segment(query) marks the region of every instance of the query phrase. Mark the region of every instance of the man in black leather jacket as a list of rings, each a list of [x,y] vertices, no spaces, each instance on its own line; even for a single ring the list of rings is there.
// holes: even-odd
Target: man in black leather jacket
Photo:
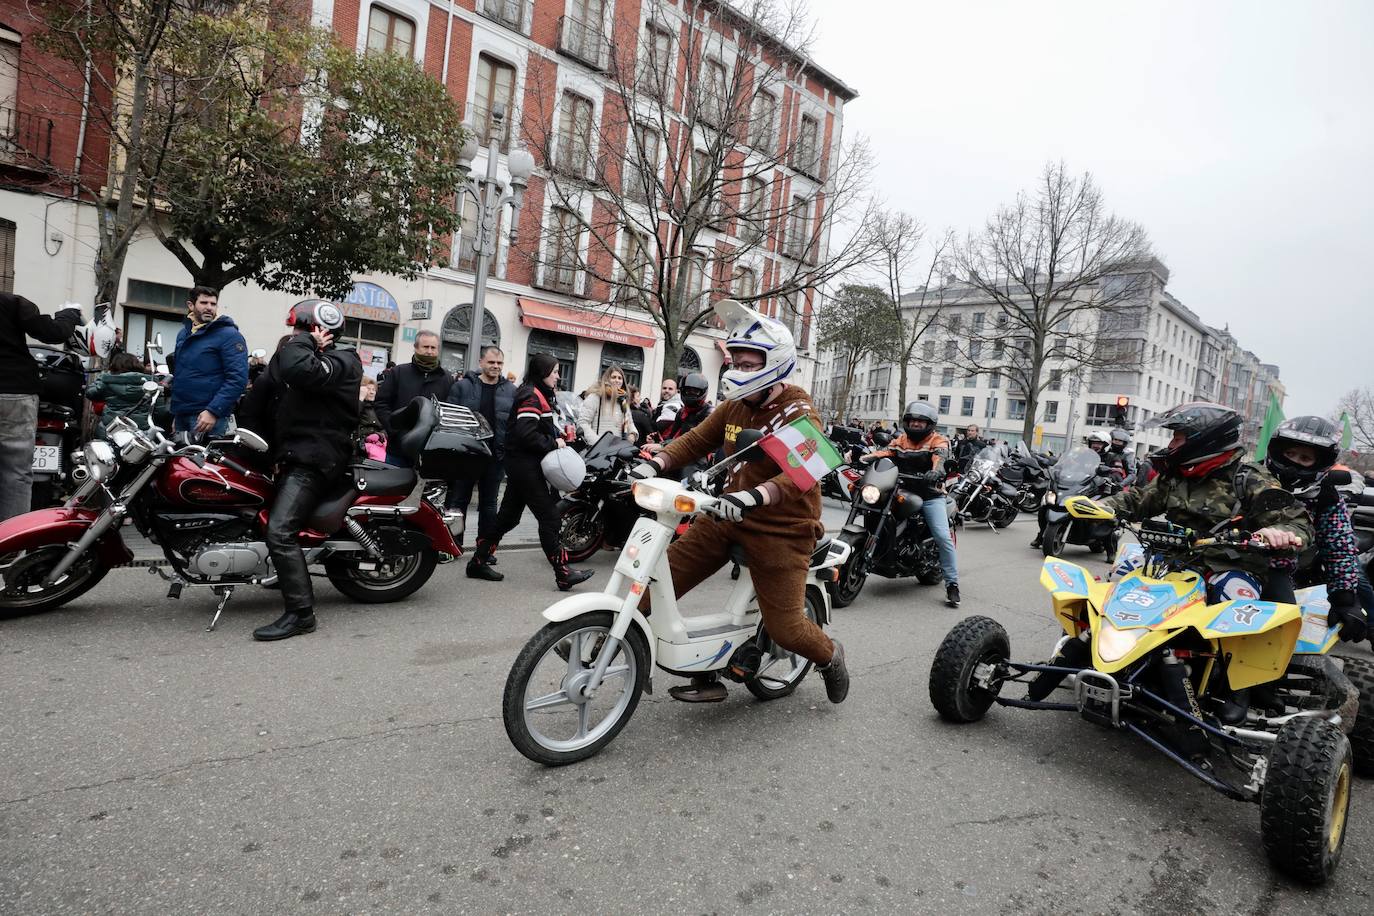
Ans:
[[[319,504],[336,488],[347,469],[354,450],[353,436],[361,415],[358,393],[363,371],[355,350],[335,348],[332,334],[343,326],[343,314],[335,304],[321,300],[308,300],[293,307],[289,320],[294,334],[277,351],[240,410],[243,422],[249,429],[273,427],[273,456],[278,464],[276,495],[269,517],[266,539],[284,602],[284,614],[273,623],[253,630],[255,640],[280,640],[315,630],[312,580],[296,536]]]

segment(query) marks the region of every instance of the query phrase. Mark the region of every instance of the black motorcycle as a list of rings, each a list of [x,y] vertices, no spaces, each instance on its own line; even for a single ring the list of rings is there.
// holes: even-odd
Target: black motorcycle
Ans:
[[[1003,482],[1017,490],[1017,496],[1011,499],[1020,512],[1035,512],[1042,503],[1044,495],[1050,487],[1049,470],[1054,462],[1046,456],[1032,452],[1023,441],[1018,440],[1014,451],[1006,463],[999,468],[997,477]]]
[[[1070,544],[1088,547],[1091,551],[1101,551],[1111,560],[1119,542],[1115,520],[1099,521],[1071,518],[1063,505],[1069,497],[1079,495],[1099,499],[1114,495],[1123,489],[1125,472],[1102,465],[1100,454],[1085,446],[1080,446],[1067,452],[1053,468],[1051,474],[1051,487],[1040,510],[1041,546],[1044,557],[1060,556],[1066,545]]]
[[[846,607],[856,599],[870,574],[891,578],[916,577],[923,585],[935,585],[943,579],[937,544],[926,525],[922,512],[924,500],[914,492],[922,483],[912,478],[933,468],[930,451],[899,450],[870,464],[855,488],[850,511],[839,537],[851,546],[850,556],[838,572],[837,582],[827,583],[834,607]],[[946,497],[940,496],[946,503],[953,529],[954,506]]]
[[[559,501],[560,523],[560,544],[567,553],[569,562],[583,562],[604,547],[620,548],[641,512],[632,497],[629,470],[639,459],[639,448],[607,431],[582,454],[586,465],[586,475],[582,486]]]
[[[1017,500],[1019,496],[1017,489],[1000,478],[998,473],[1007,460],[1007,446],[999,442],[983,448],[968,461],[966,469],[961,473],[950,492],[955,505],[957,525],[969,522],[989,525],[998,529],[1005,528],[1013,522],[1018,514]]]
[[[32,486],[31,509],[44,508],[61,504],[72,488],[70,475],[72,455],[82,444],[82,426],[86,403],[84,393],[87,374],[78,355],[56,347],[30,345],[30,352],[38,365],[40,386],[37,430],[32,465]]]

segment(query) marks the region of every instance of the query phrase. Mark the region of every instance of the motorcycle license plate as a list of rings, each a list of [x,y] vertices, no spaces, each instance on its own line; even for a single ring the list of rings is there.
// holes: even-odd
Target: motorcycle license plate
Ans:
[[[60,472],[62,463],[60,446],[53,446],[39,445],[34,447],[32,463],[32,470],[36,472],[55,473]]]

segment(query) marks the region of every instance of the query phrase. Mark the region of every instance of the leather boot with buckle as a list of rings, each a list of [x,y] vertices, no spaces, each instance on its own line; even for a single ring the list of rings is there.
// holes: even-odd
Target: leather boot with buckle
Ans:
[[[497,545],[495,541],[479,538],[473,555],[466,568],[466,575],[471,578],[495,582],[503,581],[504,575],[493,568],[494,562],[493,555]]]
[[[569,566],[566,551],[560,551],[555,554],[549,555],[548,559],[553,567],[555,574],[557,587],[562,591],[568,591],[578,584],[591,578],[594,574],[592,570],[576,569]]]

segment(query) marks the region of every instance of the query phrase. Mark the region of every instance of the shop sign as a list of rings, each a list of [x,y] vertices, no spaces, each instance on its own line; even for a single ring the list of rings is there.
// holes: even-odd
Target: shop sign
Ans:
[[[347,317],[368,321],[392,324],[400,324],[402,319],[398,303],[386,290],[375,284],[364,282],[355,282],[351,291],[340,304],[343,311]]]

